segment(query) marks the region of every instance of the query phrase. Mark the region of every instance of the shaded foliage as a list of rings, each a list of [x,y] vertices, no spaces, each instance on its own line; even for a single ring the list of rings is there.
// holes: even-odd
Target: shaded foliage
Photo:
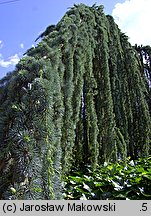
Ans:
[[[69,176],[64,179],[65,183],[64,198],[67,200],[99,200],[97,199],[106,200],[150,200],[151,196],[151,168],[150,170],[151,162],[151,157],[145,158],[133,161],[129,158],[124,162],[119,160],[116,164],[114,163],[105,163],[99,166],[94,170],[90,167],[85,167],[83,171],[76,169],[71,172]]]

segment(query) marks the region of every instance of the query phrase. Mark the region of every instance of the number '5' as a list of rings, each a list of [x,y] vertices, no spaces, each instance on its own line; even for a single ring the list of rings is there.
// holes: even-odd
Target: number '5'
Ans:
[[[142,206],[142,211],[147,211],[147,203],[143,203]]]

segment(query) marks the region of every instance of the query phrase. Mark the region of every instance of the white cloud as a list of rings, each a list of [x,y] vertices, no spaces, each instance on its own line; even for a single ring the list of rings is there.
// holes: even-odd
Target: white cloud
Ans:
[[[136,43],[142,45],[140,44],[147,45],[151,45],[151,30],[150,26],[151,14],[150,10],[151,8],[151,0],[127,0],[123,3],[117,3],[114,8],[112,12],[112,16],[113,16],[120,29],[129,36],[129,40],[132,44],[133,45]]]
[[[24,48],[24,44],[22,43],[21,42],[20,46],[23,50]]]
[[[2,48],[4,44],[3,43],[0,39],[0,50]]]
[[[18,55],[19,54],[16,54],[12,56],[9,57],[8,60],[4,60],[3,56],[2,55],[1,53],[0,56],[0,66],[3,67],[8,68],[9,66],[13,66],[17,64],[18,63],[20,59]]]

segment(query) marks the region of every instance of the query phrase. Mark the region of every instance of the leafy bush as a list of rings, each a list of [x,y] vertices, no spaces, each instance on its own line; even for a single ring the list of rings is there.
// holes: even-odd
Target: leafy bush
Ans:
[[[73,170],[71,174],[64,179],[65,184],[64,191],[64,199],[71,200],[94,200],[98,199],[105,200],[109,199],[110,200],[126,200],[124,199],[134,200],[151,199],[151,157],[146,158],[141,158],[136,161],[131,160],[128,158],[126,162],[120,161],[117,163],[105,163],[99,166],[93,171],[92,171],[91,167],[87,167],[82,171],[77,170]]]

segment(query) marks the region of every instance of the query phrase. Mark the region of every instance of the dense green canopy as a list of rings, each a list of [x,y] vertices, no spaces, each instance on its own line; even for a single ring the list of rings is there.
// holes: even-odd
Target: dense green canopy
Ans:
[[[72,167],[77,167],[82,170],[85,165],[90,165],[95,169],[96,165],[104,162],[113,161],[120,159],[124,160],[129,155],[133,160],[150,154],[150,123],[151,101],[151,47],[147,47],[131,46],[126,35],[121,32],[111,16],[106,16],[103,12],[103,7],[94,5],[90,7],[80,4],[70,9],[56,26],[53,25],[53,29],[42,34],[44,37],[37,47],[30,49],[17,65],[15,70],[0,81],[0,199],[58,199],[62,198],[62,177],[68,173]]]

